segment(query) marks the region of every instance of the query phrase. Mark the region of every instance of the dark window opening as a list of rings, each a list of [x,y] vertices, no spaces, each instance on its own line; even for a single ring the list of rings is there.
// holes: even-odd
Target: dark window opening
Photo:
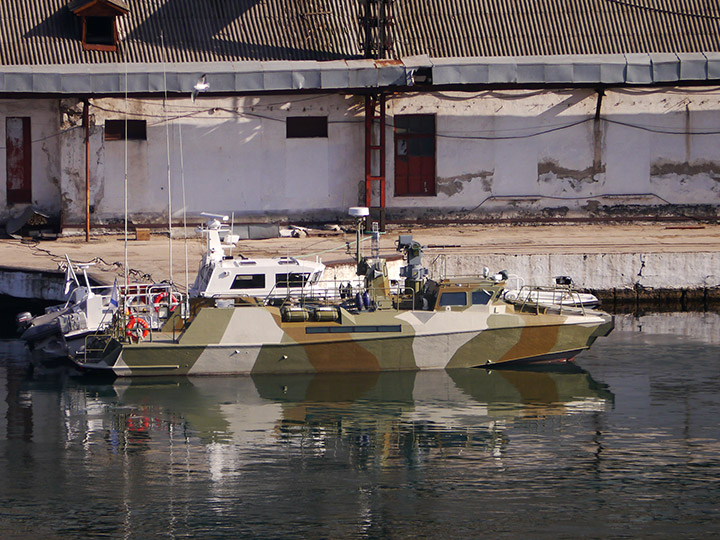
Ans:
[[[145,120],[105,120],[105,140],[134,140],[147,140],[147,124]],[[126,123],[127,125],[127,134],[126,131]]]
[[[432,196],[436,194],[435,171],[435,161],[436,151],[435,136],[436,132],[434,115],[396,115],[394,119],[395,129],[395,196],[409,195]]]
[[[89,16],[85,18],[85,43],[92,45],[106,45],[115,46],[115,21],[114,17],[107,17]]]
[[[445,292],[440,296],[439,305],[442,306],[467,306],[467,296],[465,292]]]
[[[477,291],[472,291],[472,304],[476,304],[483,305],[488,304],[492,297],[492,293],[484,290]]]
[[[326,116],[307,116],[305,117],[288,117],[286,123],[286,128],[287,138],[328,138],[328,120]]]
[[[310,274],[308,273],[277,273],[276,276],[276,286],[285,288],[290,287],[303,287],[308,281]]]
[[[265,289],[265,274],[259,274],[245,275],[239,274],[236,275],[230,288],[233,289]]]

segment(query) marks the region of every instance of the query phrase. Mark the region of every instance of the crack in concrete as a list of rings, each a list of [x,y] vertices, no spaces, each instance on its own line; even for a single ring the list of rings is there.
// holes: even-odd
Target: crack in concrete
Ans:
[[[642,272],[645,267],[645,260],[644,255],[640,254],[641,267],[640,268],[637,274],[638,278],[642,278],[643,276]],[[640,285],[639,280],[634,284],[636,285]]]

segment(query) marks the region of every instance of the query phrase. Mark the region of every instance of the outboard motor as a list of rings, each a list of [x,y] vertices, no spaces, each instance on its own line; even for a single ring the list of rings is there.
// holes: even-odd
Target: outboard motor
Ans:
[[[16,320],[18,331],[21,335],[25,330],[29,325],[30,321],[33,317],[30,312],[21,312],[16,316]]]

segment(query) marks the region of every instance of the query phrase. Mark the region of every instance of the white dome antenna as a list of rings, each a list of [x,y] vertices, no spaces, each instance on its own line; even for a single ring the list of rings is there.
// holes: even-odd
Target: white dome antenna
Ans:
[[[369,216],[369,208],[367,207],[350,207],[349,210],[349,215],[353,217],[360,218]]]

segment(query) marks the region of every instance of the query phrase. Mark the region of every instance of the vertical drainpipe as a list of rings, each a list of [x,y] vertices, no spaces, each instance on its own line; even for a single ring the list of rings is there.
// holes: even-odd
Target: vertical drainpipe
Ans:
[[[593,129],[593,142],[594,146],[593,165],[593,177],[600,173],[602,165],[602,140],[601,113],[602,101],[604,94],[605,96],[604,88],[600,87],[596,89],[597,98]]]
[[[85,238],[88,243],[90,239],[90,161],[89,138],[89,102],[86,98],[83,102],[83,123],[85,131],[85,192],[86,196],[85,201],[85,213],[86,215],[85,226],[86,233]]]

